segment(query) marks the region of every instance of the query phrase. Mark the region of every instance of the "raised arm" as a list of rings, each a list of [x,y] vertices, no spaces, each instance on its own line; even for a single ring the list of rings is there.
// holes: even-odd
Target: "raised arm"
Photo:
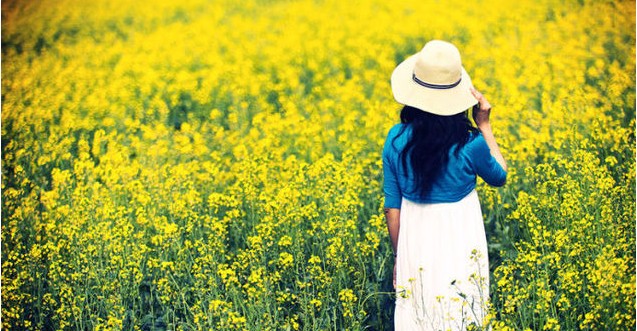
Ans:
[[[473,117],[489,148],[491,154],[505,171],[507,171],[507,164],[500,150],[493,133],[491,127],[489,120],[491,110],[491,106],[482,93],[472,88],[471,91],[474,96],[478,101],[478,105],[473,110]]]

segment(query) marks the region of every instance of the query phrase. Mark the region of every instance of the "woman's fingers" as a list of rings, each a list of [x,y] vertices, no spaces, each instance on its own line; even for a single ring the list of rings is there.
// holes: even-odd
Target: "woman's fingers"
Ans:
[[[471,86],[470,91],[473,95],[478,101],[480,111],[481,110],[488,110],[492,109],[490,104],[481,92],[477,91],[477,90]]]
[[[482,96],[482,94],[474,88],[472,87],[471,86],[470,91],[477,100],[480,101],[480,99]]]

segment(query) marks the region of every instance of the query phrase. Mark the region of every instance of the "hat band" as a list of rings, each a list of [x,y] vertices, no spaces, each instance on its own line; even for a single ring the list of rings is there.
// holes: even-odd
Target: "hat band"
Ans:
[[[428,88],[437,89],[450,89],[459,85],[461,81],[461,79],[454,83],[446,85],[433,84],[427,83],[421,80],[416,77],[415,72],[412,76],[413,80],[420,85]]]

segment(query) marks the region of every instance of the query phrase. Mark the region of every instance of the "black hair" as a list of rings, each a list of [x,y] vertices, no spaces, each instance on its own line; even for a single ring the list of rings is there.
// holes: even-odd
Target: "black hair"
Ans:
[[[456,153],[469,141],[470,133],[479,131],[472,124],[468,116],[468,111],[449,116],[435,115],[410,106],[404,106],[400,115],[401,123],[406,124],[397,136],[402,135],[407,126],[411,127],[411,135],[399,156],[404,170],[408,169],[406,163],[410,163],[416,185],[415,190],[418,195],[422,197],[429,193],[433,184],[449,162],[449,150],[457,144]]]

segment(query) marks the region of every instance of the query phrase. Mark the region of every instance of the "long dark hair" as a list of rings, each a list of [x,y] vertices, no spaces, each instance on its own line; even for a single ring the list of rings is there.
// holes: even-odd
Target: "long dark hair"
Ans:
[[[455,149],[456,154],[469,140],[471,132],[477,132],[468,117],[467,111],[451,116],[444,116],[432,114],[410,106],[404,106],[400,115],[401,123],[406,124],[398,136],[404,133],[405,128],[410,126],[412,131],[408,141],[401,152],[400,157],[403,169],[407,169],[408,161],[411,166],[416,184],[415,193],[422,197],[429,193],[435,180],[446,166],[449,160],[449,151],[455,145],[459,146]]]

